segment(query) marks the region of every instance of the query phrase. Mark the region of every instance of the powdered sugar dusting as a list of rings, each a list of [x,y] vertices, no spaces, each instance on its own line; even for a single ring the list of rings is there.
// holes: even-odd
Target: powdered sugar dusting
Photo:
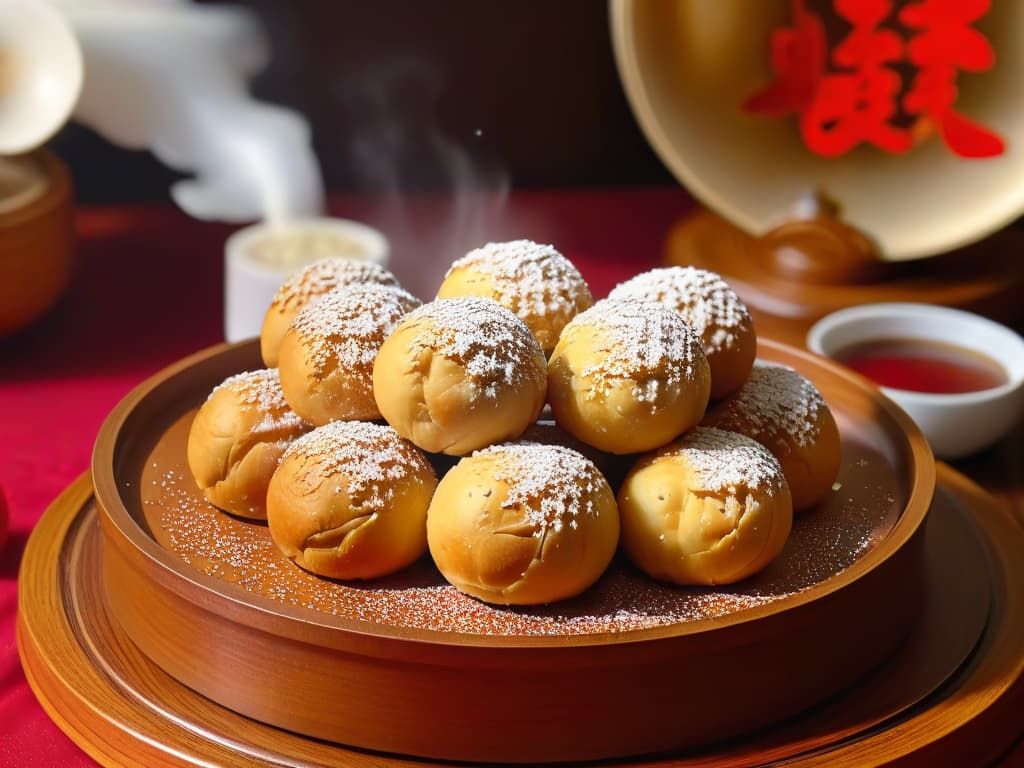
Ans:
[[[600,356],[580,374],[594,381],[593,397],[605,394],[607,390],[623,381],[634,380],[638,382],[633,392],[634,397],[645,402],[655,402],[661,395],[662,389],[669,391],[677,390],[696,379],[698,372],[697,362],[704,358],[700,340],[690,325],[676,312],[656,303],[604,299],[575,317],[563,331],[561,343],[571,344],[583,329],[594,329],[600,340]]]
[[[208,400],[219,392],[230,391],[244,408],[252,408],[262,415],[261,420],[254,425],[254,431],[289,431],[302,428],[305,424],[299,416],[293,412],[285,399],[281,387],[278,369],[261,369],[234,375],[226,379],[211,391]]]
[[[410,476],[419,477],[424,471],[433,478],[433,470],[423,454],[413,445],[399,436],[391,427],[361,421],[336,421],[315,429],[293,442],[283,455],[282,462],[299,459],[315,461],[323,475],[346,481],[348,495],[370,509],[383,510],[394,499],[394,483]]]
[[[493,456],[498,459],[494,478],[508,486],[508,495],[502,506],[506,508],[521,508],[525,515],[525,521],[536,529],[533,535],[540,538],[547,530],[558,532],[565,526],[575,529],[580,518],[597,516],[599,512],[594,503],[595,496],[603,489],[610,495],[607,482],[592,462],[577,452],[564,446],[527,442],[518,442],[493,446],[477,451],[473,455]]]
[[[403,289],[395,286],[368,284],[343,286],[328,293],[321,299],[302,310],[293,322],[289,332],[297,332],[303,340],[314,375],[323,376],[335,368],[365,368],[372,365],[382,343],[402,318],[411,310],[420,305],[420,301]]]
[[[592,305],[592,299],[589,289],[576,267],[552,246],[524,239],[499,243],[488,243],[470,252],[453,263],[446,276],[459,269],[470,268],[494,276],[493,298],[525,320],[529,316],[563,315],[572,316],[580,309]]]
[[[437,632],[440,641],[449,633],[513,637],[586,635],[628,632],[718,618],[781,600],[816,585],[843,571],[883,538],[898,518],[906,498],[887,459],[874,448],[852,437],[844,442],[844,463],[838,479],[844,491],[829,496],[822,508],[796,519],[785,549],[764,571],[739,584],[709,588],[678,587],[654,581],[618,558],[595,585],[577,597],[546,606],[515,608],[490,605],[463,594],[445,582],[428,557],[395,574],[354,585],[318,577],[294,566],[272,543],[267,526],[223,514],[205,500],[188,473],[183,447],[195,411],[186,411],[161,438],[143,467],[139,482],[132,481],[125,493],[138,495],[145,520],[140,522],[172,556],[193,572],[236,588],[228,596],[245,598],[238,590],[309,611],[312,619],[358,622],[369,632],[381,627]]]
[[[305,306],[314,298],[322,296],[341,286],[373,283],[383,285],[399,286],[397,278],[388,270],[373,261],[342,258],[327,258],[316,261],[293,273],[277,291],[271,303],[271,308],[283,313],[297,310]]]
[[[819,411],[827,406],[820,393],[813,383],[794,369],[777,363],[757,360],[747,380],[737,393],[726,401],[710,415],[708,423],[721,429],[745,431],[749,428],[766,437],[781,436],[787,438],[779,444],[788,445],[791,438],[801,448],[813,444],[819,437],[820,430]]]
[[[415,330],[415,344],[425,347],[454,361],[461,365],[479,392],[490,398],[496,397],[502,386],[518,388],[533,385],[545,375],[544,367],[538,363],[543,360],[543,353],[533,335],[523,321],[492,299],[477,297],[461,297],[431,301],[410,312],[402,325]]]
[[[649,301],[661,303],[681,313],[701,337],[706,351],[712,353],[735,347],[752,326],[752,319],[744,303],[725,281],[716,273],[691,267],[675,267],[655,269],[642,273],[619,285],[609,293],[608,299]]]
[[[695,471],[697,480],[701,485],[700,490],[715,493],[726,491],[734,494],[737,488],[755,488],[778,489],[782,485],[784,477],[780,463],[772,453],[759,443],[739,433],[704,427],[696,427],[688,432],[679,440],[658,452],[658,455],[681,455]]]

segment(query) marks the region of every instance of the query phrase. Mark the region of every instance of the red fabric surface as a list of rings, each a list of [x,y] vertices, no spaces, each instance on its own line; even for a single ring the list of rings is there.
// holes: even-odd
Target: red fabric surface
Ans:
[[[47,317],[15,337],[0,340],[0,484],[10,507],[11,537],[0,557],[0,765],[82,766],[95,764],[46,716],[24,678],[15,644],[18,567],[32,527],[55,497],[88,467],[94,438],[105,416],[132,387],[174,360],[223,340],[222,259],[224,240],[233,228],[193,220],[171,207],[131,207],[82,209],[75,219],[79,244],[77,272],[67,295]],[[423,298],[430,298],[448,263],[468,248],[488,241],[524,237],[554,244],[579,266],[598,299],[624,277],[657,264],[666,232],[693,205],[682,189],[668,188],[514,193],[506,199],[499,196],[404,200],[333,200],[331,212],[375,224],[393,239],[393,268],[405,285]]]

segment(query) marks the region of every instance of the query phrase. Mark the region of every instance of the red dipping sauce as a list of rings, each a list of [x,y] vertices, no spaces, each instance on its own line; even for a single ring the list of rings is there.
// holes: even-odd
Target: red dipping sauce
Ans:
[[[987,390],[1008,383],[1008,374],[999,363],[980,353],[950,344],[931,340],[894,338],[863,342],[840,349],[833,355],[835,359],[882,386],[894,389],[937,394],[958,394]]]

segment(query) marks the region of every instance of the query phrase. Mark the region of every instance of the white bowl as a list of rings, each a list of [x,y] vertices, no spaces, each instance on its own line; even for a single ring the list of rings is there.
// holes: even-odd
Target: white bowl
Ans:
[[[330,257],[372,261],[386,267],[390,257],[390,243],[380,231],[362,223],[340,218],[323,217],[287,220],[282,222],[263,222],[246,227],[234,233],[227,239],[225,249],[225,339],[234,342],[259,335],[266,312],[278,289],[292,273],[315,260]]]
[[[859,343],[897,338],[944,342],[987,356],[1001,365],[1007,376],[1006,383],[989,389],[959,394],[932,394],[881,386],[881,390],[909,414],[927,437],[936,456],[945,460],[964,457],[992,444],[1014,427],[1024,411],[1024,339],[1005,326],[973,313],[934,305],[906,303],[878,303],[845,309],[827,315],[813,325],[808,332],[807,345],[811,351],[833,359],[843,349]]]

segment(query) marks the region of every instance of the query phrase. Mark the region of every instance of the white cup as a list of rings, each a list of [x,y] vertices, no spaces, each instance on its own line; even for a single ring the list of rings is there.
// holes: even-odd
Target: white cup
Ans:
[[[1011,329],[980,315],[943,306],[909,303],[876,303],[840,310],[825,316],[811,327],[807,336],[808,349],[830,358],[852,345],[893,338],[941,342],[979,353],[997,362],[1005,370],[1007,381],[1001,385],[979,391],[950,394],[934,394],[884,387],[880,389],[907,412],[925,434],[936,456],[945,459],[961,458],[989,446],[1012,429],[1024,413],[1024,340]]]
[[[388,239],[379,231],[362,223],[338,218],[323,217],[291,220],[284,222],[263,222],[243,228],[230,236],[225,246],[225,339],[231,343],[259,335],[266,312],[276,292],[291,274],[309,263],[324,258],[348,258],[371,261],[386,267],[391,256]]]

